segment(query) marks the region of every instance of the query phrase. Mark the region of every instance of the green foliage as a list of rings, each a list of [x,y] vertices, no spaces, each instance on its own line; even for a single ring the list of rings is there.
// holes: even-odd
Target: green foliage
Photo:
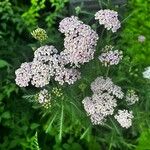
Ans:
[[[138,139],[138,147],[137,145],[136,150],[149,150],[150,148],[150,141],[149,143],[150,135],[150,130],[148,129],[144,131],[143,130],[139,138]]]
[[[31,0],[31,5],[29,9],[22,14],[22,17],[25,23],[29,29],[33,30],[33,28],[35,28],[37,26],[39,17],[40,17],[39,11],[45,8],[45,4],[46,0]]]
[[[69,0],[48,0],[52,3],[52,7],[56,8],[54,9],[56,10],[52,13],[49,13],[45,19],[46,23],[47,23],[47,27],[50,27],[48,28],[52,27],[53,24],[54,26],[57,17],[62,15],[59,14],[63,13],[65,5],[68,1]]]
[[[141,0],[132,0],[130,1],[128,6],[130,10],[127,19],[125,19],[124,27],[123,31],[121,35],[121,39],[120,41],[123,47],[127,54],[129,54],[132,59],[133,64],[138,64],[149,65],[150,63],[150,49],[149,51],[150,44],[149,40],[149,35],[148,31],[150,30],[150,25],[149,21],[150,15],[150,11],[149,7],[150,1],[148,0],[147,1]],[[138,41],[138,36],[139,36],[142,35],[146,37],[146,38],[145,42],[142,43]]]

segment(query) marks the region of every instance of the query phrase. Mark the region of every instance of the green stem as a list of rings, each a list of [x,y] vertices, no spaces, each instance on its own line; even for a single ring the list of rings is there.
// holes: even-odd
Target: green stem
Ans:
[[[106,72],[106,79],[108,77],[110,68],[108,65]]]
[[[64,106],[62,102],[61,114],[60,119],[60,123],[59,136],[59,140],[61,143],[62,139],[62,132],[63,124],[64,110]]]

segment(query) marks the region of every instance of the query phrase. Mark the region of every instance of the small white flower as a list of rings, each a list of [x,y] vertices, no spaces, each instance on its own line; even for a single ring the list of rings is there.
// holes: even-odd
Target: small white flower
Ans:
[[[139,35],[138,37],[138,41],[142,43],[146,40],[146,37],[143,35]]]
[[[113,10],[105,9],[106,10],[101,10],[96,13],[95,15],[95,19],[98,20],[99,20],[100,25],[104,25],[104,27],[108,30],[112,30],[112,32],[116,32],[121,26],[121,24],[119,20],[118,19],[118,14],[117,12]]]
[[[132,111],[124,110],[118,110],[118,115],[117,113],[114,117],[119,123],[123,128],[130,128],[128,127],[132,126],[132,122],[133,116]]]
[[[147,79],[150,79],[150,66],[144,69],[146,70],[143,72],[143,77]]]

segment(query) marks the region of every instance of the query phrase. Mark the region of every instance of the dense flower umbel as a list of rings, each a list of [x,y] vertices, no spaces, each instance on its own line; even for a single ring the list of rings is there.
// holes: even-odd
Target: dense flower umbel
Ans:
[[[31,35],[37,40],[41,42],[45,41],[48,37],[46,31],[45,30],[41,28],[38,28],[32,32]]]
[[[150,79],[150,66],[144,69],[146,70],[143,72],[143,77],[147,79]]]
[[[91,90],[93,91],[93,95],[90,97],[86,97],[82,102],[84,106],[84,108],[87,113],[87,115],[89,115],[91,119],[91,122],[96,125],[99,124],[103,125],[102,124],[106,121],[108,115],[113,115],[115,107],[117,106],[117,98],[122,99],[123,97],[123,93],[121,90],[121,88],[113,83],[110,78],[107,78],[106,80],[102,77],[97,77],[96,80],[91,83]]]
[[[74,65],[78,67],[81,65],[79,64],[84,64],[85,62],[89,62],[94,56],[95,48],[97,43],[98,37],[97,33],[94,30],[93,31],[89,25],[85,25],[82,21],[79,21],[77,17],[73,16],[72,17],[68,17],[64,19],[60,22],[59,29],[61,32],[65,34],[64,45],[65,50],[61,52],[61,55],[63,59],[65,64],[69,64]]]
[[[118,64],[123,57],[122,53],[123,55],[122,51],[117,50],[113,50],[113,48],[110,44],[110,46],[105,46],[105,48],[101,50],[104,51],[104,52],[98,57],[102,64],[107,67],[107,66],[116,65]]]
[[[126,98],[126,101],[128,105],[132,105],[139,101],[139,97],[138,96],[135,92],[134,90],[128,90],[128,91],[125,98]]]
[[[95,19],[98,20],[99,20],[100,25],[104,25],[104,27],[108,30],[112,30],[112,32],[116,32],[121,26],[121,24],[119,20],[118,19],[118,14],[117,12],[113,10],[105,9],[106,10],[101,10],[96,13],[95,15]]]
[[[118,114],[117,114],[114,116],[115,118],[123,128],[130,128],[128,127],[132,126],[132,122],[133,116],[132,111],[124,110],[118,110]]]

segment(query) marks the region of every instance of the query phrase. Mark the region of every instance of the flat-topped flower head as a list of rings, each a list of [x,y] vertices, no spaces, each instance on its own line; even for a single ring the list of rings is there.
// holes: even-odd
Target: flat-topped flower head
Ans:
[[[91,84],[91,89],[93,92],[94,93],[101,93],[105,91],[109,92],[108,93],[113,95],[119,99],[122,99],[124,95],[124,94],[121,89],[122,88],[114,84],[110,78],[106,78],[106,79],[102,76],[99,77],[97,77]]]
[[[123,56],[123,52],[118,50],[113,50],[113,47],[111,46],[105,46],[105,48],[101,50],[103,51],[99,57],[98,57],[100,61],[102,64],[103,65],[106,67],[119,64],[120,60],[122,60]]]
[[[118,13],[116,11],[107,9],[103,9],[105,10],[101,10],[97,12],[96,11],[95,18],[97,20],[99,20],[100,25],[104,25],[104,27],[108,30],[112,30],[112,32],[116,32],[121,26],[121,24],[119,20],[118,19]]]
[[[118,110],[118,112],[114,117],[119,123],[123,128],[128,128],[132,126],[132,122],[133,116],[132,111],[124,110]]]

